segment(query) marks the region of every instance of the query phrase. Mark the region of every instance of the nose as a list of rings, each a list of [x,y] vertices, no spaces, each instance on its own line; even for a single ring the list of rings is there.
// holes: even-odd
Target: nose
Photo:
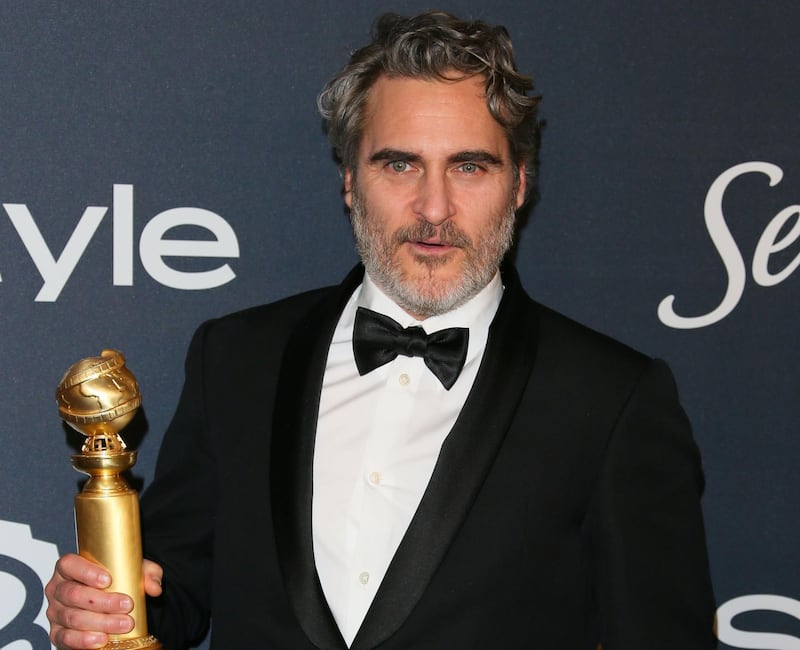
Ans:
[[[417,215],[434,225],[439,225],[454,215],[454,205],[452,199],[452,190],[445,173],[434,173],[428,172],[419,180],[418,192],[413,205],[413,209]]]

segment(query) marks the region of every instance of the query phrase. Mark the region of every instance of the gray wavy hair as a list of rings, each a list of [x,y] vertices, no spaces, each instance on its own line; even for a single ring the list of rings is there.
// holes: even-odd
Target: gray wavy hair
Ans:
[[[450,80],[481,75],[486,78],[486,97],[488,110],[506,132],[514,165],[526,164],[526,198],[530,196],[535,184],[540,129],[537,114],[540,97],[528,95],[533,88],[533,80],[517,71],[510,37],[504,26],[493,26],[481,21],[464,21],[448,13],[433,11],[409,18],[390,13],[380,16],[373,26],[373,42],[353,52],[348,63],[324,88],[317,100],[318,108],[327,125],[328,136],[340,164],[347,169],[355,170],[364,121],[364,112],[370,88],[381,75]]]

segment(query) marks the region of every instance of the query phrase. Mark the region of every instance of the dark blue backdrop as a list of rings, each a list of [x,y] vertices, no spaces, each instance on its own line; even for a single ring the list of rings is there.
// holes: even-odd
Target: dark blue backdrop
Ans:
[[[73,549],[72,499],[80,479],[69,464],[74,442],[59,421],[52,393],[66,367],[109,346],[123,350],[143,389],[146,425],[135,474],[148,484],[160,439],[180,390],[184,349],[195,326],[208,317],[338,280],[356,260],[339,191],[340,183],[315,108],[315,95],[355,46],[363,44],[374,16],[387,9],[410,14],[429,7],[424,3],[247,1],[173,3],[7,2],[0,7],[0,368],[0,432],[0,646],[14,642],[39,650],[47,646],[32,619],[43,622],[38,582],[48,577],[55,554]],[[797,478],[800,360],[797,332],[800,241],[800,45],[800,5],[793,2],[504,2],[448,2],[447,10],[509,26],[521,68],[535,75],[545,117],[539,202],[521,236],[516,259],[525,284],[539,300],[672,364],[704,458],[708,486],[704,502],[712,567],[719,604],[722,647],[800,649],[799,493]],[[213,257],[200,257],[194,243],[183,257],[154,255],[154,247],[170,218],[198,223],[169,229],[164,239],[236,239]],[[227,265],[235,278],[220,286],[176,289],[168,271],[207,272]],[[712,313],[711,324],[680,329],[678,319],[658,316],[658,305],[674,294],[673,314],[689,319]],[[144,263],[138,245],[145,233]]]

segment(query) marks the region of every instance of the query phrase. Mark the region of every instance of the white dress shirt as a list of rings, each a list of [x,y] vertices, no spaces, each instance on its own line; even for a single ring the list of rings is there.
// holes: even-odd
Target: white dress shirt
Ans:
[[[485,348],[489,327],[502,297],[502,286],[499,274],[469,302],[448,313],[418,322],[382,293],[367,275],[351,297],[335,329],[324,374],[314,451],[312,520],[314,556],[324,595],[347,645],[351,645],[428,484],[442,444],[457,419],[475,379]],[[354,317],[359,305],[386,314],[404,327],[419,325],[428,333],[451,327],[469,327],[468,349],[464,369],[448,392],[424,364],[423,358],[401,356],[361,377],[356,369],[352,344]]]

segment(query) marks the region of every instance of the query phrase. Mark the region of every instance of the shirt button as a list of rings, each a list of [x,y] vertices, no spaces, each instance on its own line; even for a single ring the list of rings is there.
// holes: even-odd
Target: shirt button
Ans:
[[[411,380],[408,374],[404,373],[403,373],[399,376],[398,380],[400,385],[402,386],[406,386],[410,384]]]
[[[370,575],[368,572],[365,571],[360,573],[358,577],[359,581],[362,585],[366,585],[369,581]]]
[[[374,471],[369,474],[368,477],[369,482],[374,485],[379,485],[381,481],[381,476],[380,472]]]

